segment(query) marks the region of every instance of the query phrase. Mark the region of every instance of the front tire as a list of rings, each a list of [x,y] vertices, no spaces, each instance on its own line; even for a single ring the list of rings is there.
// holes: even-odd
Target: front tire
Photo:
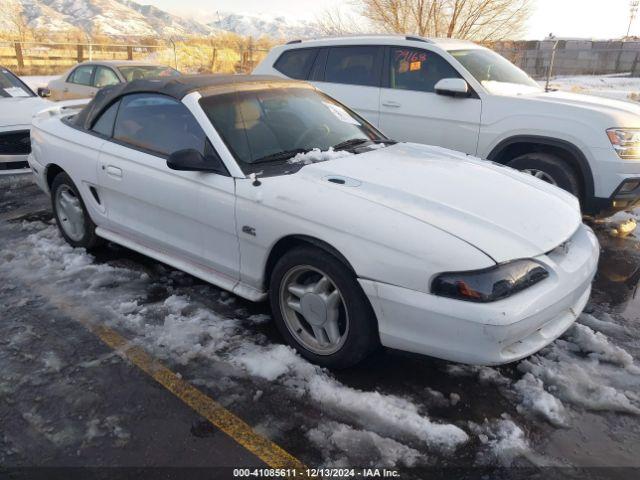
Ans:
[[[61,172],[54,179],[50,187],[53,212],[60,232],[66,241],[74,247],[80,247],[88,249],[95,248],[104,242],[95,234],[96,226],[89,215],[77,188],[67,173]]]
[[[358,363],[380,345],[375,315],[353,272],[340,261],[325,251],[314,247],[299,247],[285,254],[276,264],[271,275],[270,302],[276,325],[286,341],[308,360],[323,367],[335,369],[348,368]]]
[[[532,175],[540,179],[565,190],[577,197],[581,199],[581,191],[579,178],[573,167],[557,156],[545,153],[534,152],[525,154],[515,158],[508,163],[508,166]]]

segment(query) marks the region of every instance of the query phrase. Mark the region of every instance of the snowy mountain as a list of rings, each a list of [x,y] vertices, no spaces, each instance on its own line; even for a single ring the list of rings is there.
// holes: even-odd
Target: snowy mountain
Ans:
[[[305,38],[321,35],[317,26],[311,22],[303,20],[292,19],[282,16],[276,16],[269,14],[261,14],[257,15],[232,13],[228,12],[221,12],[214,15],[214,20],[208,23],[209,27],[236,33],[240,35],[257,37],[264,36],[281,39]]]
[[[280,39],[306,37],[317,35],[317,31],[311,22],[291,20],[281,16],[257,15],[243,15],[232,13],[212,13],[196,20],[169,13],[154,6],[141,4],[131,0],[2,0],[3,6],[0,10],[0,31],[16,31],[20,22],[20,11],[29,28],[52,32],[62,32],[77,27],[87,32],[123,37],[142,36],[162,36],[210,35],[224,31],[257,37],[266,36]]]

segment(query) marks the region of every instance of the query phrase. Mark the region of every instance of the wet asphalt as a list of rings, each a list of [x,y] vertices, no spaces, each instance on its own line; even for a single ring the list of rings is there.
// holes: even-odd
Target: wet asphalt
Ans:
[[[50,299],[21,279],[0,278],[0,469],[37,466],[92,466],[157,467],[260,466],[264,464],[105,344],[73,319],[51,306]],[[572,406],[570,424],[560,427],[533,415],[523,413],[514,398],[493,382],[484,382],[478,374],[452,375],[452,363],[396,351],[382,350],[354,369],[329,373],[337,382],[359,391],[372,391],[410,399],[439,421],[463,425],[508,417],[514,420],[525,433],[531,452],[516,457],[510,465],[522,466],[561,465],[584,467],[640,467],[640,416],[626,413]],[[167,355],[162,361],[309,466],[327,465],[327,452],[310,441],[305,431],[328,420],[351,424],[351,413],[328,412],[307,397],[292,395],[278,383],[250,377],[228,381],[225,362],[198,359],[186,364]],[[640,243],[633,235],[624,239],[610,237],[604,228],[596,226],[602,247],[599,269],[587,311],[600,319],[603,314],[631,331],[617,342],[636,359],[640,357],[640,302],[635,294],[640,276]],[[235,297],[229,307],[219,300],[229,296],[216,288],[122,247],[110,245],[94,253],[94,262],[147,273],[151,278],[144,302],[154,303],[184,291],[222,316],[248,317],[270,314],[267,304],[251,304]],[[16,225],[47,224],[52,217],[48,198],[25,177],[19,180],[0,179],[0,240],[4,245],[21,241],[34,230]],[[421,450],[430,466],[476,466],[484,447],[482,439],[473,435],[464,446],[453,451]],[[271,321],[250,326],[267,344],[283,342]],[[513,382],[522,376],[516,364],[490,369]],[[638,470],[603,471],[613,478],[637,478]],[[374,452],[350,457],[377,467],[380,460]],[[433,391],[460,396],[460,402],[442,401]],[[498,467],[503,465],[494,459],[487,464]],[[638,382],[632,382],[629,387],[637,390]]]

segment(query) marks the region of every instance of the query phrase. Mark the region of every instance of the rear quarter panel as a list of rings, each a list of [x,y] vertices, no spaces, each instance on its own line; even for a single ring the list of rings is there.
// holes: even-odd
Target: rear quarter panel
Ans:
[[[32,159],[42,166],[46,178],[51,168],[59,167],[69,175],[77,187],[90,214],[95,223],[99,224],[104,213],[90,192],[89,187],[97,184],[97,162],[103,139],[63,123],[62,117],[58,116],[43,118],[39,115],[34,118],[32,129]]]

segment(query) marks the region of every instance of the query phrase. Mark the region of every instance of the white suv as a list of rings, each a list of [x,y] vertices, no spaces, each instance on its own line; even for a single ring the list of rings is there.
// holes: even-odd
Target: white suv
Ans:
[[[584,213],[603,214],[630,208],[640,202],[640,106],[627,102],[570,93],[545,90],[524,72],[495,52],[468,41],[397,36],[359,36],[294,42],[274,48],[255,70],[255,74],[271,74],[309,81],[325,92],[357,111],[394,140],[432,144],[460,151],[519,169],[567,190],[580,198]]]

